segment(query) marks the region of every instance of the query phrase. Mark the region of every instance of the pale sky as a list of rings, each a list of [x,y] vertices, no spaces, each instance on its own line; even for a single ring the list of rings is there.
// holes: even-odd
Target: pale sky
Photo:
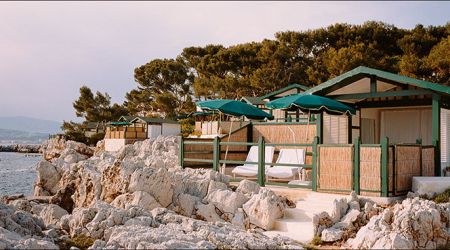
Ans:
[[[94,91],[108,92],[112,97],[112,101],[122,103],[126,92],[136,87],[133,77],[133,69],[155,58],[175,58],[185,47],[212,44],[230,45],[273,38],[276,32],[289,30],[300,31],[323,27],[339,22],[359,24],[369,20],[382,21],[403,28],[412,28],[419,23],[426,25],[443,25],[450,21],[450,2],[0,2],[0,116],[13,116],[20,115],[59,121],[75,119],[72,103],[79,95],[78,90],[83,84],[88,86]]]

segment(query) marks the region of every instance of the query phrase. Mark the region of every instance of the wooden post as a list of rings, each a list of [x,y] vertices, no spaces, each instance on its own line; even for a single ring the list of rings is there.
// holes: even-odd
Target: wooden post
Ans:
[[[220,160],[220,144],[219,137],[215,137],[213,141],[213,169],[214,171],[218,171],[219,170]]]
[[[388,177],[389,179],[388,164],[389,158],[388,154],[389,140],[387,137],[383,137],[381,143],[381,196],[384,197],[388,197],[388,188],[389,182]]]
[[[179,164],[183,169],[184,167],[184,138],[181,136],[179,136]]]
[[[439,176],[441,175],[440,144],[440,99],[438,95],[433,95],[432,102],[432,143],[435,149],[434,155],[435,167],[435,176]]]
[[[354,145],[354,190],[359,196],[360,194],[360,138],[359,136],[355,138]]]
[[[265,185],[265,142],[263,136],[259,137],[258,146],[258,184],[262,187],[266,186]]]
[[[317,149],[317,145],[319,140],[318,136],[315,136],[313,140],[312,151],[312,191],[317,191],[317,153],[318,153]]]

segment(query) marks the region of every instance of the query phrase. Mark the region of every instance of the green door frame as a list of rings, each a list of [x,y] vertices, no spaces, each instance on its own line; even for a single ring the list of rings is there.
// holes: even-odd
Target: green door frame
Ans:
[[[433,94],[432,101],[432,143],[435,148],[435,159],[434,157],[435,165],[435,176],[441,176],[441,169],[440,148],[440,111],[441,103],[440,96],[436,94]]]

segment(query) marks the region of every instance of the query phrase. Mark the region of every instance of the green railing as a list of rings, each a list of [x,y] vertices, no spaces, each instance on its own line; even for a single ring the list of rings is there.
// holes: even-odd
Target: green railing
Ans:
[[[218,136],[211,141],[190,141],[180,137],[179,140],[179,162],[180,166],[185,167],[185,162],[211,163],[213,171],[219,171],[220,164],[231,164],[238,165],[251,164],[258,165],[257,183],[261,186],[265,186],[265,184],[286,186],[293,187],[305,187],[302,185],[294,185],[277,182],[266,182],[265,171],[266,166],[302,167],[305,169],[312,169],[312,182],[311,187],[305,186],[314,190],[316,186],[315,163],[318,138],[315,136],[313,143],[266,143],[264,137],[259,138],[258,142],[221,142]],[[265,162],[265,146],[282,147],[310,147],[311,151],[307,151],[305,155],[308,156],[312,156],[312,164],[295,164],[281,163]],[[230,160],[220,159],[221,149],[222,146],[258,146],[258,162],[251,162],[235,160]],[[184,154],[189,153],[185,151],[185,145],[206,145],[211,146],[213,155],[212,159],[196,158],[186,158]],[[243,178],[234,178],[237,182]]]

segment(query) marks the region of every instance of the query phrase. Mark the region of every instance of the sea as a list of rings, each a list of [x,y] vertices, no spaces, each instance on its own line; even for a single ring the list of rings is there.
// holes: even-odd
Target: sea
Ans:
[[[28,195],[32,195],[33,184],[36,178],[36,167],[37,163],[41,160],[42,156],[38,154],[10,153],[11,152],[0,152],[0,197],[7,195],[20,194]]]

